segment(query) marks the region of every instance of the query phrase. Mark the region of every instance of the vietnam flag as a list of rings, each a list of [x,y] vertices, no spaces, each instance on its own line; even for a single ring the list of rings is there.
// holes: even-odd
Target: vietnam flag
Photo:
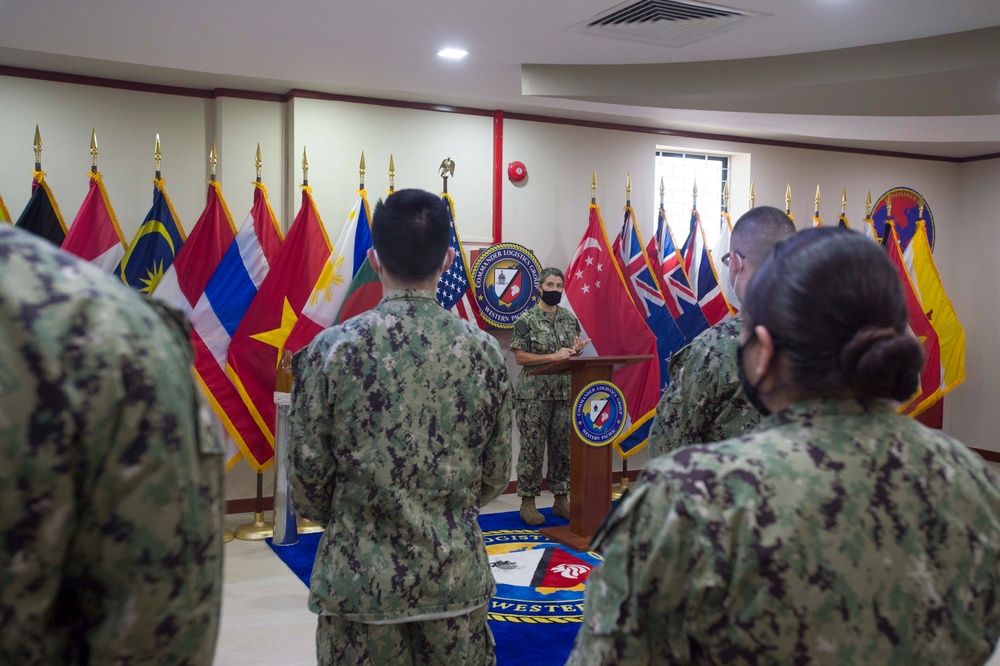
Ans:
[[[931,324],[921,304],[905,264],[895,224],[891,218],[887,218],[886,223],[888,256],[896,268],[905,294],[909,315],[909,326],[924,348],[924,365],[920,378],[920,385],[916,394],[898,408],[897,412],[910,416],[918,415],[940,399],[941,370],[940,344],[937,334]]]
[[[104,185],[102,175],[98,172],[89,172],[89,190],[62,244],[62,249],[87,261],[105,272],[110,273],[118,266],[126,251],[127,243],[117,220]]]
[[[582,337],[592,341],[582,354],[607,356],[628,355],[651,355],[649,360],[622,368],[614,373],[613,381],[623,392],[629,417],[624,431],[614,443],[623,457],[628,457],[644,446],[660,394],[660,372],[657,357],[656,339],[629,295],[624,278],[615,261],[597,204],[591,202],[588,226],[566,273],[564,304],[578,319],[583,330]]]
[[[277,366],[286,342],[331,254],[331,245],[308,186],[303,186],[301,206],[275,261],[260,286],[257,294],[232,337],[228,352],[227,372],[260,426],[261,432],[249,434],[245,440],[246,450],[253,452],[257,466],[261,468],[273,460],[274,435],[276,411],[274,401]]]
[[[297,351],[308,344],[319,332],[333,325],[350,289],[353,278],[367,258],[367,250],[372,246],[369,206],[366,196],[366,190],[357,191],[357,198],[338,241],[316,281],[296,323],[285,343],[285,348],[292,352]]]

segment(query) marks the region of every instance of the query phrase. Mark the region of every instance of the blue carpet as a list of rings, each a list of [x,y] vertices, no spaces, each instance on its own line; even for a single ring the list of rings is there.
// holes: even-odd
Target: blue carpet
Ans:
[[[593,554],[572,551],[550,541],[520,519],[517,512],[482,515],[479,520],[498,590],[490,603],[489,622],[496,641],[497,662],[499,666],[531,665],[536,666],[565,664],[582,619],[585,579],[600,560]],[[299,543],[293,546],[275,546],[266,540],[279,557],[307,586],[321,533],[299,535]],[[551,509],[541,509],[547,526],[566,525],[567,521],[551,516]]]

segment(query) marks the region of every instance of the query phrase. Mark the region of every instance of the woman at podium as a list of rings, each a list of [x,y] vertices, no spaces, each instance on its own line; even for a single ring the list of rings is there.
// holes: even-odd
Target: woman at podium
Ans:
[[[564,360],[582,351],[587,343],[580,337],[581,327],[575,316],[564,308],[559,307],[563,291],[564,276],[561,270],[549,266],[540,272],[539,283],[541,297],[537,305],[523,314],[514,325],[514,334],[511,344],[516,363],[523,368],[515,389],[515,411],[520,434],[520,449],[517,462],[517,493],[522,499],[519,516],[530,525],[537,526],[545,523],[535,504],[541,489],[543,460],[547,447],[549,488],[555,496],[552,514],[569,520],[570,444],[571,413],[570,377],[566,375],[547,375],[531,376],[526,373],[532,367]]]
[[[826,227],[803,231],[778,244],[751,279],[744,305],[744,328],[737,358],[745,392],[766,416],[756,431],[736,439],[681,448],[650,463],[634,492],[619,503],[591,544],[606,558],[587,580],[584,620],[569,665],[691,663],[734,664],[984,664],[991,655],[1000,633],[1000,477],[963,444],[896,411],[918,388],[923,349],[908,327],[908,310],[898,273],[880,246],[850,230]]]

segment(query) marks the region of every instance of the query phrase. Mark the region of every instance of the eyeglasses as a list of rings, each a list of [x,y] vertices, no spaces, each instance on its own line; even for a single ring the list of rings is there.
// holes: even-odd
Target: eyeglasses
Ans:
[[[730,265],[731,255],[735,254],[742,260],[746,258],[743,254],[736,251],[725,253],[721,258],[721,263],[727,267]]]

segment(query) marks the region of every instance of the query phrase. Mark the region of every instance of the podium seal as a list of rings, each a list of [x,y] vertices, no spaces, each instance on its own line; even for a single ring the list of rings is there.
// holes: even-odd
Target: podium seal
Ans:
[[[578,436],[589,446],[598,447],[610,444],[624,429],[627,414],[624,394],[614,383],[600,379],[585,386],[575,399],[573,425]]]
[[[542,267],[529,249],[515,243],[501,243],[485,248],[477,259],[472,268],[473,283],[477,302],[484,320],[496,328],[511,328],[523,313],[536,304],[539,298],[537,285]]]

